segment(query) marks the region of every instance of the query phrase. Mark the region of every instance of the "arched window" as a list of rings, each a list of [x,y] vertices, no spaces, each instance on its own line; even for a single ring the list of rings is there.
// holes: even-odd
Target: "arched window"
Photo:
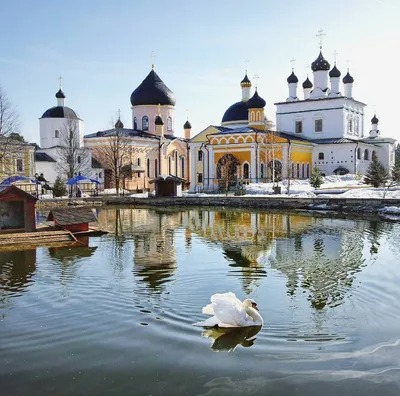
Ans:
[[[306,178],[309,178],[310,176],[310,164],[307,164],[306,167]]]
[[[200,151],[198,151],[198,161],[202,161],[203,159],[203,153],[200,149]]]
[[[361,149],[359,148],[357,148],[357,159],[361,159]]]
[[[247,163],[246,162],[243,166],[243,177],[244,179],[248,179],[249,177],[249,164]]]
[[[291,176],[294,177],[295,177],[295,165],[293,162],[291,165]]]
[[[169,117],[167,119],[167,129],[168,131],[172,131],[172,119],[173,118]]]
[[[147,177],[150,177],[150,160],[148,157],[147,162]]]
[[[324,153],[320,152],[318,155],[318,159],[320,160],[324,160]]]
[[[348,124],[349,133],[352,133],[353,131],[353,120],[351,119],[349,119]]]
[[[149,120],[147,116],[143,116],[142,121],[142,130],[144,131],[148,131],[149,129]]]
[[[376,157],[376,153],[374,149],[371,154],[371,160],[374,160]]]
[[[55,130],[55,138],[59,138],[59,130]]]
[[[134,117],[133,124],[133,129],[136,130],[137,130],[137,117]]]
[[[141,166],[141,158],[137,158],[137,165],[140,166]]]
[[[299,178],[300,176],[300,164],[298,163],[296,167],[297,169],[297,173],[296,177]]]
[[[365,149],[364,154],[364,160],[369,160],[369,153],[368,149]]]
[[[305,168],[304,164],[301,165],[302,176],[303,180],[305,177]]]
[[[185,178],[185,159],[182,155],[181,160],[181,177],[184,178]]]
[[[264,171],[265,173],[264,169],[264,165],[265,164],[261,163],[260,170],[260,176],[263,180],[264,176]]]
[[[154,173],[155,177],[158,177],[158,161],[159,160],[155,159],[154,164]]]
[[[168,160],[168,174],[171,175],[171,158],[169,155]]]

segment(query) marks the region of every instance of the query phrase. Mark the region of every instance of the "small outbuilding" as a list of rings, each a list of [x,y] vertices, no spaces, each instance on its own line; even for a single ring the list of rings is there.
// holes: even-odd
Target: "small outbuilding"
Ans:
[[[35,207],[37,198],[15,186],[16,185],[11,185],[7,186],[0,186],[0,232],[6,233],[15,232],[32,232],[36,230],[36,226]]]
[[[47,221],[54,221],[54,226],[73,232],[83,232],[89,230],[89,223],[98,221],[96,217],[91,209],[86,207],[72,207],[70,208],[66,208],[52,209],[47,217]]]
[[[180,178],[176,176],[170,175],[166,176],[160,176],[148,182],[150,183],[155,183],[155,197],[169,197],[173,196],[178,197],[182,196],[182,185],[185,181],[185,179]]]

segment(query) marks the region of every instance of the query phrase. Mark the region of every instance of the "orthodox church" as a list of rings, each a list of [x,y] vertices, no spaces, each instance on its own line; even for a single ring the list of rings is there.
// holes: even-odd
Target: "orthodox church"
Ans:
[[[389,172],[394,162],[394,147],[395,139],[382,137],[378,128],[378,120],[375,114],[372,119],[369,134],[364,135],[364,110],[365,104],[353,98],[353,79],[348,70],[340,85],[341,73],[335,64],[332,69],[328,61],[324,58],[321,47],[317,58],[311,65],[313,76],[313,83],[307,77],[303,84],[303,98],[298,97],[298,79],[293,70],[287,80],[289,90],[287,100],[276,103],[276,128],[264,115],[265,100],[260,97],[257,91],[251,96],[251,82],[246,74],[241,82],[242,99],[228,108],[224,114],[220,126],[211,125],[190,140],[191,164],[190,191],[211,191],[218,190],[228,177],[232,185],[238,181],[257,183],[286,178],[309,178],[314,167],[318,167],[324,175],[354,173],[365,174],[373,156],[376,155]]]
[[[132,175],[125,180],[125,188],[131,190],[141,190],[155,188],[149,181],[160,176],[171,175],[187,180],[189,173],[188,148],[187,140],[190,139],[191,126],[188,120],[184,125],[184,138],[175,137],[175,97],[173,93],[165,84],[156,72],[153,64],[150,72],[142,82],[132,93],[130,99],[132,114],[132,128],[126,128],[119,118],[114,128],[97,132],[84,136],[85,147],[91,148],[95,157],[103,164],[105,160],[101,158],[101,148],[109,145],[111,140],[117,136],[123,137],[125,154],[124,159],[124,165],[129,165]],[[115,187],[111,169],[105,169],[105,188]]]
[[[66,94],[62,91],[61,82],[59,90],[55,95],[57,101],[57,105],[46,110],[39,119],[40,131],[40,147],[35,152],[35,167],[36,173],[42,176],[47,181],[52,184],[59,175],[66,180],[66,153],[63,151],[68,143],[69,136],[73,141],[69,151],[75,163],[74,168],[86,176],[96,178],[102,183],[102,171],[98,163],[92,160],[91,152],[84,149],[83,140],[84,122],[74,110],[69,107],[65,106]]]

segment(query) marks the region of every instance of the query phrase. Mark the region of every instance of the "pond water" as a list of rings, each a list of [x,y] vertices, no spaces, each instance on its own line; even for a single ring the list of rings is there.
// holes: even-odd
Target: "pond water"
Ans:
[[[98,210],[99,223],[109,234],[83,241],[88,245],[77,248],[38,248],[34,250],[0,254],[0,373],[1,395],[256,395],[398,395],[400,388],[400,224],[373,220],[325,218],[308,214],[184,209],[177,210],[111,209]],[[206,318],[201,312],[213,293],[232,291],[241,299],[250,297],[256,300],[265,323],[263,327],[232,330],[202,329],[191,324]]]

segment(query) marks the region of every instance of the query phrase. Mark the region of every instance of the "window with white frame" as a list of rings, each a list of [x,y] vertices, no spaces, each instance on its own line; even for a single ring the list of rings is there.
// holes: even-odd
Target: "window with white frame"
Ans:
[[[147,177],[150,177],[150,160],[148,157],[147,162]]]
[[[295,121],[295,133],[303,133],[303,122],[301,121]]]
[[[249,177],[249,165],[248,163],[244,163],[243,166],[243,177],[244,179],[248,179]]]
[[[315,132],[322,132],[323,130],[323,120],[321,119],[316,119],[315,122]]]
[[[169,117],[167,119],[167,129],[168,131],[172,131],[172,119],[173,118]]]
[[[203,159],[203,153],[200,149],[200,151],[198,151],[198,161],[202,161]]]
[[[21,159],[17,159],[16,162],[16,169],[18,172],[22,172],[23,170],[23,160]]]
[[[144,131],[148,131],[149,129],[149,120],[147,116],[143,116],[142,121],[142,130]]]
[[[319,152],[318,155],[318,160],[324,160],[324,153],[323,152]]]
[[[55,136],[54,134],[55,138],[59,138],[60,137],[59,134],[59,130],[55,130]]]

